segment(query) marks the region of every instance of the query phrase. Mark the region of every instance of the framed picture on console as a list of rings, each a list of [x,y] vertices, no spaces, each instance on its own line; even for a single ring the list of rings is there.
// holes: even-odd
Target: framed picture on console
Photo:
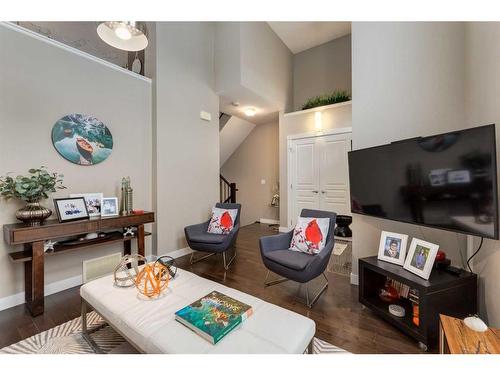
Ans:
[[[378,259],[384,261],[400,265],[402,266],[405,261],[407,246],[408,235],[390,232],[382,231],[380,241],[378,255]]]
[[[119,215],[118,198],[116,197],[110,197],[108,198],[103,198],[101,202],[101,215],[102,217],[115,216]]]
[[[59,222],[67,222],[76,220],[89,219],[89,215],[85,199],[82,196],[77,198],[68,198],[54,199],[54,204]]]
[[[101,202],[103,198],[103,194],[101,193],[83,193],[79,194],[70,194],[70,198],[82,197],[85,199],[89,216],[94,217],[101,216]]]
[[[404,264],[404,268],[413,273],[427,280],[429,279],[434,263],[439,247],[439,245],[433,244],[413,237],[409,250],[408,255]]]

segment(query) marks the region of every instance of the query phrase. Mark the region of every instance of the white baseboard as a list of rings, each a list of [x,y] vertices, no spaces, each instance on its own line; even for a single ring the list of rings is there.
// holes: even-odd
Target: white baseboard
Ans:
[[[48,296],[70,288],[82,285],[82,275],[78,275],[76,276],[58,281],[45,285],[45,291],[44,295]],[[25,303],[25,292],[21,292],[16,294],[0,298],[0,311]],[[193,250],[188,247],[177,250],[161,255],[167,255],[173,258],[178,258],[191,253]]]
[[[259,222],[263,224],[280,224],[280,221],[275,219],[270,219],[263,218],[259,219]]]
[[[82,284],[82,275],[78,275],[73,277],[54,282],[46,285],[44,295],[48,296],[67,289],[78,286]],[[21,292],[16,294],[1,298],[0,299],[0,311],[25,303],[25,293]]]
[[[279,228],[279,232],[285,233],[290,231],[290,230],[289,228],[280,226]]]
[[[350,276],[350,283],[354,285],[359,285],[359,276],[356,274],[351,273]]]

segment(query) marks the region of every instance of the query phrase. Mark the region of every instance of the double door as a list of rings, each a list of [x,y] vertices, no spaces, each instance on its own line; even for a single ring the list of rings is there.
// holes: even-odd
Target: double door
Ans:
[[[339,215],[350,215],[349,177],[348,172],[348,153],[351,149],[351,133],[344,133],[289,140],[289,179],[290,183],[289,190],[291,206],[289,208],[289,225],[294,226],[302,208],[316,209],[335,212]]]

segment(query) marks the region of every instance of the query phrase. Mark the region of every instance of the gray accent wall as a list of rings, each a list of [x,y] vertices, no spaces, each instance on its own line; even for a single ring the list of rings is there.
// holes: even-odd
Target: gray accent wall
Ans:
[[[334,90],[347,90],[351,93],[351,35],[345,36],[301,52],[293,56],[293,104],[294,110],[300,110],[305,102],[310,98],[319,95],[328,93]]]

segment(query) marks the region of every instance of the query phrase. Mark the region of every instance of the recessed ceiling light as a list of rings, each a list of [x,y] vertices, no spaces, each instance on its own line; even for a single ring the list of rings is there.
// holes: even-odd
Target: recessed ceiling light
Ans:
[[[132,21],[110,21],[99,24],[97,31],[99,36],[103,41],[112,46],[119,49],[129,51],[139,51],[145,49],[149,43],[146,34],[146,29],[144,23]]]
[[[244,109],[244,111],[245,115],[251,117],[255,116],[256,112],[256,109],[251,107]]]

